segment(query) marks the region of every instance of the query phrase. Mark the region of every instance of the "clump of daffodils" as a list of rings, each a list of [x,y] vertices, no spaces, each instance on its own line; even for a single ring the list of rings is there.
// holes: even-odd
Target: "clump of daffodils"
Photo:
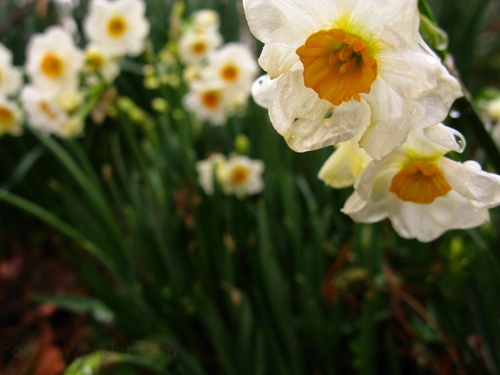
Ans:
[[[84,21],[84,29],[87,45],[83,48],[76,44],[73,38],[73,31],[61,26],[53,26],[38,34],[33,35],[27,44],[25,68],[28,80],[24,85],[18,68],[12,67],[12,54],[0,43],[0,136],[4,134],[20,135],[22,120],[25,116],[29,125],[48,134],[53,134],[63,138],[70,138],[80,135],[84,129],[85,118],[91,108],[85,103],[98,100],[106,87],[110,85],[120,72],[119,61],[125,56],[136,56],[144,50],[146,37],[149,31],[149,24],[145,17],[145,2],[141,0],[91,0],[88,14]],[[22,104],[22,111],[17,104],[19,100]]]
[[[202,10],[193,14],[179,41],[179,54],[181,61],[185,64],[184,77],[188,84],[189,90],[184,99],[184,106],[200,120],[209,122],[213,125],[223,125],[229,116],[236,114],[245,108],[258,67],[250,50],[245,44],[233,42],[222,45],[222,37],[219,31],[219,20],[217,12]]]
[[[243,0],[244,7],[250,30],[265,45],[258,62],[267,73],[253,83],[252,94],[256,103],[268,109],[272,124],[293,150],[303,152],[335,144],[336,150],[320,170],[319,178],[334,188],[354,187],[354,192],[341,210],[357,222],[372,223],[388,218],[399,235],[405,238],[415,238],[424,242],[434,240],[449,229],[465,229],[478,226],[489,219],[489,208],[500,205],[500,176],[482,171],[475,161],[459,163],[444,156],[450,151],[461,152],[466,142],[461,134],[440,124],[446,117],[454,100],[462,95],[459,84],[419,35],[419,14],[416,0],[362,1],[339,1],[315,0],[306,6],[300,1],[271,2],[264,0]]]
[[[240,198],[251,195],[255,195],[261,193],[264,186],[262,178],[262,174],[264,169],[264,163],[260,160],[254,160],[242,155],[232,155],[227,158],[223,154],[215,153],[207,158],[196,163],[196,167],[198,174],[198,183],[207,195],[213,195],[216,183],[225,195],[234,195]]]
[[[12,65],[12,53],[0,43],[0,137],[6,134],[15,136],[21,134],[22,130],[22,113],[17,103],[13,99],[18,92],[22,83],[20,70]]]

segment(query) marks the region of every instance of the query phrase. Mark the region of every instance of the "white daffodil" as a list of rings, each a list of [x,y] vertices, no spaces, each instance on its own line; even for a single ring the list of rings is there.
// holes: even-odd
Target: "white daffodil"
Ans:
[[[0,97],[0,137],[7,134],[15,136],[20,135],[22,131],[22,119],[23,119],[21,111],[15,103]]]
[[[317,177],[333,188],[345,188],[353,185],[358,177],[369,163],[373,160],[359,145],[359,140],[363,132],[359,132],[354,138],[348,141],[339,143],[336,147],[336,149],[321,168]]]
[[[21,73],[18,68],[15,68],[12,64],[12,53],[0,43],[0,97],[4,97],[16,94],[20,88],[22,84],[22,78]]]
[[[21,99],[24,110],[28,117],[28,123],[33,127],[47,133],[56,135],[62,138],[70,138],[79,135],[83,130],[83,123],[77,119],[72,117],[63,105],[64,101],[60,98],[51,96],[37,87],[32,85],[26,85],[21,92]],[[79,97],[76,93],[71,97]]]
[[[200,33],[189,30],[182,35],[179,40],[179,58],[185,65],[200,64],[208,55],[211,52],[221,45],[224,40],[218,30],[208,30],[204,33]]]
[[[212,195],[214,192],[214,178],[216,181],[220,178],[216,177],[219,175],[220,166],[223,165],[226,159],[223,155],[218,153],[214,153],[206,159],[197,162],[195,166],[198,173],[198,182],[201,187],[207,195]]]
[[[200,33],[204,33],[210,31],[219,30],[220,20],[219,14],[216,11],[208,9],[200,9],[200,10],[193,12],[190,18],[191,20],[191,27],[195,32]]]
[[[449,150],[460,151],[462,145],[456,143],[455,138],[460,137],[459,133],[442,125],[437,125],[426,129],[413,129],[406,144],[392,152],[380,161],[372,161],[361,174],[355,184],[355,191],[347,201],[342,211],[350,216],[353,220],[364,223],[372,223],[388,218],[399,235],[405,238],[415,238],[423,242],[432,241],[450,229],[465,229],[479,226],[490,218],[488,208],[500,205],[500,176],[482,171],[479,165],[473,161],[459,163],[443,156]]]
[[[140,0],[118,0],[114,1],[102,0],[93,0],[90,5],[89,14],[85,19],[83,24],[85,33],[88,39],[93,43],[97,44],[111,55],[119,56],[126,55],[135,56],[140,54],[144,50],[145,44],[145,40],[149,32],[150,27],[145,15],[145,2]]]
[[[97,75],[100,75],[105,82],[112,82],[118,75],[120,70],[117,58],[109,53],[99,45],[95,44],[91,44],[85,48],[85,71],[89,73],[90,84],[96,82]]]
[[[232,112],[232,99],[229,95],[228,91],[224,89],[221,85],[210,82],[196,82],[191,85],[190,91],[186,95],[183,100],[185,108],[196,116],[199,120],[208,121],[213,125],[224,125],[228,117]]]
[[[224,193],[228,195],[235,195],[239,198],[249,195],[254,195],[259,193],[263,190],[264,184],[263,185],[262,175],[264,168],[264,163],[260,160],[253,160],[245,156],[237,155],[233,155],[224,163],[220,165],[219,176],[221,186]]]
[[[37,86],[39,90],[43,90],[49,95],[55,96],[66,92],[70,92],[76,90],[78,83],[78,75],[83,65],[83,54],[75,45],[70,35],[67,31],[58,26],[53,26],[48,29],[42,34],[33,35],[30,40],[27,49],[27,54],[26,69],[33,83]]]
[[[432,126],[445,118],[453,101],[462,94],[459,85],[425,44],[419,34],[419,14],[416,0],[341,0],[337,1],[321,0],[284,0],[277,2],[265,0],[244,0],[243,4],[250,29],[257,38],[265,44],[258,63],[276,82],[276,91],[269,105],[269,114],[274,127],[286,140],[292,149],[302,152],[323,147],[353,138],[359,130],[362,112],[369,109],[372,123],[361,137],[360,144],[374,159],[379,159],[404,143],[411,128]]]
[[[221,48],[212,52],[207,59],[207,65],[203,70],[203,79],[208,80],[214,80],[226,86],[239,90],[243,90],[244,95],[248,95],[258,70],[258,66],[249,48],[241,43],[228,43]]]

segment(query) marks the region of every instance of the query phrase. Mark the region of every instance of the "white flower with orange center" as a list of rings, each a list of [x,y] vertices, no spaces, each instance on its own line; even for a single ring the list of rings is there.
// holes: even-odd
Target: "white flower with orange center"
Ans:
[[[53,134],[63,138],[72,137],[77,135],[72,124],[70,115],[61,105],[62,99],[51,96],[37,87],[32,85],[26,85],[21,92],[21,99],[24,111],[26,112],[29,125],[46,133]],[[73,129],[68,132],[68,124]],[[70,96],[75,96],[75,93]]]
[[[16,94],[20,88],[22,84],[22,78],[21,73],[18,68],[15,68],[12,64],[12,53],[0,43],[0,97],[4,97]]]
[[[85,50],[85,71],[89,74],[89,78],[92,77],[91,81],[95,81],[96,76],[100,76],[105,82],[112,82],[118,75],[120,70],[117,58],[109,53],[99,45],[95,44],[89,44]]]
[[[264,184],[262,179],[262,175],[264,168],[264,163],[260,160],[254,160],[242,155],[232,155],[226,162],[221,165],[219,174],[220,182],[223,192],[228,195],[235,195],[240,198],[245,196],[258,194],[263,190]]]
[[[42,34],[33,35],[30,40],[27,49],[27,54],[26,69],[32,81],[40,90],[44,90],[50,95],[56,96],[62,93],[76,90],[78,83],[78,75],[83,66],[83,54],[75,45],[69,33],[57,25],[48,29]]]
[[[21,111],[15,103],[0,97],[0,137],[6,134],[12,135],[16,136],[21,134],[22,130],[22,123],[23,117]]]
[[[227,43],[221,48],[212,52],[208,57],[207,61],[207,65],[203,71],[204,79],[209,80],[215,80],[228,87],[244,91],[245,95],[249,94],[253,82],[258,71],[258,66],[249,48],[241,43]]]
[[[459,146],[455,142],[455,137],[460,137],[459,133],[442,125],[439,125],[425,129],[413,129],[406,144],[392,152],[380,161],[372,161],[364,170],[354,185],[355,191],[347,201],[342,211],[358,222],[371,223],[389,218],[396,232],[404,238],[415,238],[423,242],[432,241],[450,229],[465,229],[479,226],[490,218],[488,208],[500,205],[500,176],[482,171],[479,165],[473,161],[460,163],[442,156],[451,149],[459,152],[464,141]]]
[[[198,182],[201,187],[207,195],[212,195],[214,192],[214,181],[219,180],[219,174],[220,166],[225,163],[226,159],[223,154],[215,153],[205,159],[197,162],[195,166],[198,173]]]
[[[360,139],[360,144],[374,159],[379,159],[404,143],[411,128],[432,126],[445,118],[453,101],[462,94],[458,83],[425,44],[419,34],[419,14],[416,0],[341,0],[337,1],[313,0],[306,3],[300,0],[286,0],[275,2],[264,0],[243,0],[250,31],[265,44],[258,62],[272,79],[277,79],[275,93],[269,105],[269,114],[274,127],[284,137],[291,148],[301,152],[316,149],[351,139],[359,132],[362,112],[369,110],[372,122]]]
[[[118,0],[114,1],[102,0],[93,0],[90,5],[89,14],[85,19],[83,24],[85,33],[89,41],[98,45],[110,55],[120,56],[125,55],[135,56],[140,54],[144,50],[146,38],[149,32],[150,27],[145,15],[145,2],[140,0]]]
[[[191,112],[200,120],[209,122],[213,125],[222,125],[226,123],[227,118],[232,112],[232,101],[227,90],[224,89],[221,85],[210,82],[199,81],[192,84],[190,90],[186,95],[183,100],[185,108]]]
[[[182,35],[179,40],[179,58],[185,65],[198,64],[202,62],[208,55],[210,53],[222,44],[223,39],[218,30],[210,29],[203,33],[194,32],[193,30],[189,30]]]

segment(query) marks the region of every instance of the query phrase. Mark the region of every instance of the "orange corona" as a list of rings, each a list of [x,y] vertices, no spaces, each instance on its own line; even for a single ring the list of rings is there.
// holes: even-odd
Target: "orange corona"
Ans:
[[[249,177],[249,173],[248,169],[242,166],[237,166],[232,170],[231,175],[231,182],[235,185],[241,185],[245,184]]]
[[[127,24],[125,20],[120,16],[116,16],[112,18],[111,18],[108,24],[107,30],[109,35],[115,38],[117,38],[121,37],[125,33],[127,28]]]
[[[426,160],[417,160],[408,165],[396,174],[393,178],[390,186],[389,191],[397,195],[401,200],[421,204],[430,204],[437,198],[446,195],[451,189],[438,163]]]
[[[304,67],[304,84],[315,91],[321,99],[326,99],[334,105],[339,105],[352,99],[360,100],[359,93],[369,93],[372,85],[377,76],[377,62],[370,54],[367,44],[357,37],[341,29],[332,29],[328,30],[321,30],[311,35],[302,46],[298,48],[296,52]]]
[[[42,59],[40,64],[40,68],[43,74],[47,77],[51,79],[56,79],[62,75],[63,71],[64,63],[60,57],[53,53],[47,53]]]

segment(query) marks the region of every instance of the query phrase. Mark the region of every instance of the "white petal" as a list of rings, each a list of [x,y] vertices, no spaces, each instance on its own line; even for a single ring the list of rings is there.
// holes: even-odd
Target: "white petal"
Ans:
[[[432,142],[443,147],[447,150],[452,150],[456,152],[461,153],[464,149],[466,145],[466,141],[464,137],[461,133],[454,129],[449,127],[442,124],[438,124],[424,129],[424,135]]]
[[[278,2],[272,2],[268,0],[244,0],[243,3],[247,20],[251,31],[257,39],[265,43],[274,42],[292,44],[299,41],[301,45],[310,34],[323,28],[331,28],[332,20],[336,18],[337,14],[337,7],[333,5],[327,0],[310,0],[306,2],[299,0],[282,0]]]
[[[452,190],[446,196],[437,198],[432,204],[429,214],[430,219],[437,225],[449,229],[465,229],[475,227],[489,220],[489,212],[487,208],[476,207],[471,201]]]
[[[356,137],[349,141],[340,143],[337,148],[337,149],[327,160],[321,168],[318,174],[318,178],[334,188],[342,188],[352,186],[358,177],[372,159],[368,155],[363,149],[359,147],[357,137]]]
[[[298,64],[299,58],[295,51],[301,45],[297,44],[292,46],[281,43],[266,43],[258,60],[260,66],[269,74],[271,78],[275,78],[287,71],[292,69],[295,64],[302,65]]]
[[[348,199],[341,211],[351,217],[354,221],[362,223],[374,223],[382,220],[388,217],[388,209],[387,199],[389,196],[381,191],[379,192],[383,194],[374,194],[375,198],[368,201],[365,200],[355,191]],[[375,199],[380,198],[382,199]]]
[[[406,202],[401,204],[397,214],[390,216],[391,223],[396,231],[401,237],[410,239],[415,238],[422,242],[428,242],[434,240],[445,232],[447,228],[440,227],[429,218],[429,213],[430,205],[424,205]]]
[[[452,188],[461,195],[471,200],[477,201],[485,207],[492,207],[500,205],[500,176],[495,174],[489,173],[472,168],[447,158],[441,158],[441,164],[444,175]]]
[[[360,144],[370,156],[377,160],[381,159],[395,149],[403,144],[407,139],[410,127],[406,119],[409,115],[407,112],[407,99],[394,90],[384,79],[378,78],[372,86],[372,91],[366,98],[370,106],[372,114],[371,124],[360,140]]]
[[[271,100],[274,95],[275,90],[277,81],[270,79],[269,75],[265,74],[258,78],[252,85],[251,91],[254,101],[260,106],[267,109],[269,106]]]
[[[285,139],[291,148],[299,152],[304,152],[335,144],[353,138],[361,127],[366,126],[369,120],[369,111],[365,101],[357,102],[353,100],[333,108],[332,104],[325,100],[319,99],[316,92],[304,86],[302,72],[298,71],[291,71],[278,78],[275,94],[269,108],[269,113],[273,126]]]

